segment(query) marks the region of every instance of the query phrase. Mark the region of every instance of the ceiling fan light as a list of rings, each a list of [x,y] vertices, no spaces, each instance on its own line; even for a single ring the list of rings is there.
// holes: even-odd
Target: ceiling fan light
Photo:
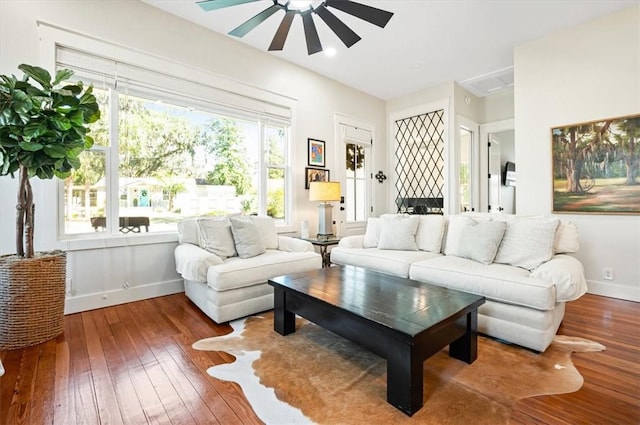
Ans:
[[[310,8],[312,1],[310,0],[292,0],[288,3],[290,7],[295,9],[302,10],[309,8]]]

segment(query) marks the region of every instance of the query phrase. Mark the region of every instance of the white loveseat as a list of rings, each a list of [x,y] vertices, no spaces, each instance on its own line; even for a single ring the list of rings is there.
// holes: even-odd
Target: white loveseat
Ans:
[[[550,217],[521,217],[513,215],[471,213],[445,217],[436,215],[416,216],[388,215],[369,219],[366,235],[344,237],[331,252],[331,263],[345,265],[354,265],[437,285],[485,296],[488,301],[478,310],[478,328],[479,332],[538,351],[544,351],[552,341],[564,316],[565,303],[581,297],[587,290],[582,264],[570,254],[578,251],[578,233],[575,224]]]
[[[273,290],[266,280],[280,275],[322,268],[322,257],[315,252],[311,243],[298,239],[277,235],[274,222],[270,217],[250,216],[252,217],[196,218],[182,220],[179,224],[179,244],[175,250],[176,269],[184,279],[185,293],[201,310],[216,322],[224,322],[273,308]]]

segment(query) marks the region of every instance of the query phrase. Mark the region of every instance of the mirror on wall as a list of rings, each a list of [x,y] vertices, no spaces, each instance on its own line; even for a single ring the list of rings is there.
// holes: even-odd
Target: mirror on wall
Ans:
[[[495,213],[505,213],[516,214],[516,176],[515,151],[515,131],[511,129],[488,134],[489,149],[488,154],[488,197],[489,211]]]

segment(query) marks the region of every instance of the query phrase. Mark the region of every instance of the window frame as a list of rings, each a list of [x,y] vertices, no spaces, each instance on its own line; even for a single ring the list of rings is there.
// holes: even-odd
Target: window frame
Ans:
[[[297,100],[292,97],[255,87],[207,70],[136,50],[127,47],[66,30],[43,22],[38,22],[38,30],[40,42],[40,61],[39,65],[47,69],[57,69],[57,53],[59,48],[69,48],[98,57],[125,63],[131,63],[148,70],[161,69],[168,77],[181,78],[186,82],[201,84],[219,92],[226,99],[239,99],[242,104],[226,106],[235,111],[246,111],[255,116],[268,116],[268,110],[286,110],[288,115],[287,147],[291,151],[292,130],[295,126]],[[133,235],[119,233],[118,220],[111,220],[110,227],[104,232],[73,234],[65,233],[64,181],[57,180],[57,190],[46,191],[39,202],[48,205],[57,205],[56,214],[38,218],[40,226],[54,227],[58,231],[43,235],[42,245],[73,251],[94,248],[168,242],[177,240],[177,231],[145,233]],[[289,222],[276,228],[280,232],[293,231],[293,219],[296,215],[295,204],[290,201],[292,197],[292,186],[291,159],[287,154],[286,190],[289,200],[285,206],[288,210],[286,217]],[[117,166],[118,160],[117,144],[107,148],[106,165],[108,171]],[[118,178],[117,173],[111,172],[107,186],[107,199],[117,196]],[[112,217],[118,217],[118,203],[111,201],[106,212]],[[225,109],[224,101],[211,103],[217,106],[215,113],[219,115],[229,115]],[[117,139],[117,126],[110,125],[111,130],[115,129],[115,134],[110,134],[111,140]],[[117,102],[111,102],[111,111],[118,107]],[[111,120],[117,120],[117,114],[111,113]],[[255,109],[255,105],[264,105],[262,110]],[[111,242],[103,242],[106,238]]]

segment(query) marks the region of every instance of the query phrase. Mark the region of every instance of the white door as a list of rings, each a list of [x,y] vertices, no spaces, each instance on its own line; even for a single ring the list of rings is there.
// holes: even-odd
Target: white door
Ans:
[[[372,210],[372,186],[371,168],[373,151],[372,146],[372,134],[370,130],[339,122],[337,130],[338,138],[336,145],[338,152],[336,159],[338,166],[336,172],[337,179],[332,176],[332,180],[340,182],[343,199],[337,206],[337,210],[335,215],[336,221],[336,231],[338,236],[346,236],[364,233],[367,220]]]

